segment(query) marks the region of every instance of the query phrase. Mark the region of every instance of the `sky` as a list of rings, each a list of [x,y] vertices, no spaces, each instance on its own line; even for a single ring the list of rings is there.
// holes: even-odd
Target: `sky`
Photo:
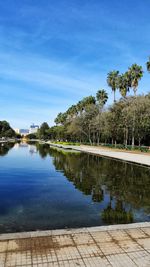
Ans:
[[[8,120],[13,128],[29,128],[31,123],[40,124],[45,121],[52,125],[54,124],[54,119],[58,113],[66,111],[68,107],[76,103],[84,97],[91,95],[95,96],[98,89],[105,89],[109,96],[108,105],[112,105],[113,95],[106,81],[108,72],[114,70],[118,70],[123,73],[134,63],[142,65],[144,72],[144,76],[139,84],[138,93],[140,94],[150,92],[150,74],[147,73],[145,63],[150,55],[150,0],[130,0],[54,0],[6,0],[0,2],[0,120]],[[119,92],[116,97],[120,97]]]

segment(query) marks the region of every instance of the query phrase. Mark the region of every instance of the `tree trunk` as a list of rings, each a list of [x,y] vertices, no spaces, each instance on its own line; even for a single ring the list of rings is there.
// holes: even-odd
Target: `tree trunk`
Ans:
[[[116,102],[115,91],[114,89],[114,104]]]
[[[135,144],[135,139],[134,132],[134,128],[132,128],[132,148],[134,148]]]
[[[97,133],[97,145],[99,145],[100,138],[99,137],[99,130]]]
[[[89,132],[88,136],[90,144],[91,145],[92,145],[91,134],[90,130],[89,128]]]
[[[141,138],[139,138],[138,142],[139,140],[139,148],[141,145]]]
[[[125,147],[127,147],[128,143],[128,128],[126,126],[125,133]]]

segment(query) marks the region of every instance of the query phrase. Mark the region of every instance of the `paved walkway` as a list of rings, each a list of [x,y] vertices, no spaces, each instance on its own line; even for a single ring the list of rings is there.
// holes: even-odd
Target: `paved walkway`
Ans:
[[[108,267],[112,266],[117,267],[128,267],[133,266],[146,267],[150,267],[150,223],[140,223],[136,224],[102,227],[85,228],[73,230],[61,230],[51,231],[31,232],[16,234],[12,234],[0,235],[0,267],[31,267],[29,266],[38,267],[60,266],[63,267],[83,266],[94,267],[96,266],[101,267]]]
[[[63,149],[73,149],[79,151],[95,154],[102,156],[113,158],[126,161],[140,164],[150,166],[150,154],[135,153],[118,151],[114,151],[114,150],[96,147],[86,146],[68,146],[62,145],[56,144],[58,145],[52,144],[49,145],[65,148]]]

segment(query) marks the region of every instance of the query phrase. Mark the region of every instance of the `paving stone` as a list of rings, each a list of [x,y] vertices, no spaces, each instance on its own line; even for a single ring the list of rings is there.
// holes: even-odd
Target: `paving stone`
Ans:
[[[138,244],[140,244],[145,250],[149,250],[150,252],[150,238],[145,238],[143,239],[139,239],[137,240]]]
[[[83,258],[91,256],[90,257],[98,256],[102,256],[103,254],[100,248],[95,244],[90,244],[88,245],[81,245],[77,246],[77,248],[82,258]]]
[[[124,252],[123,249],[120,248],[119,245],[114,242],[106,242],[104,243],[99,243],[99,246],[102,251],[104,255],[109,255],[113,254],[122,253]]]
[[[79,266],[85,267],[86,266],[83,260],[81,259],[75,259],[77,260],[65,261],[59,262],[59,267],[81,267]]]
[[[92,237],[89,233],[81,233],[77,234],[73,234],[72,236],[73,240],[74,241],[76,245],[91,244],[95,243],[94,242],[93,238]]]
[[[0,265],[1,267],[5,267],[5,265],[6,253],[0,253]]]
[[[111,266],[109,262],[106,258],[98,257],[93,257],[91,258],[87,258],[83,259],[85,263],[86,266],[89,267],[109,267]]]
[[[7,250],[8,242],[9,241],[0,241],[0,253],[5,252]]]
[[[2,239],[0,239],[0,267],[64,267],[84,266],[91,267],[99,266],[101,267],[105,266],[124,267],[136,266],[143,267],[150,267],[150,223],[138,223],[138,224],[115,226],[85,228],[73,230],[44,231],[32,233],[23,234],[21,239],[21,233],[10,235],[2,235]]]
[[[143,227],[142,230],[143,231],[148,235],[150,236],[150,226],[149,228],[145,227]]]
[[[113,241],[111,236],[110,236],[108,232],[91,232],[91,236],[93,237],[95,241],[99,243],[104,242],[108,242]]]
[[[8,267],[12,267],[16,266],[16,267],[18,266],[31,265],[31,252],[12,252],[7,253],[6,261],[6,265],[4,266]]]
[[[131,236],[131,237],[135,239],[142,238],[146,238],[146,233],[143,233],[145,232],[140,229],[129,229],[125,231]]]
[[[128,256],[138,265],[136,266],[145,267],[149,267],[150,265],[150,254],[147,252],[143,250],[141,251],[136,252],[128,253]]]
[[[79,259],[80,257],[80,255],[76,247],[61,247],[60,249],[56,250],[56,254],[58,261],[69,260],[75,259]]]
[[[60,246],[74,246],[74,242],[71,235],[57,235],[59,236],[54,236],[53,235],[52,240],[56,247],[57,245]]]
[[[109,231],[110,236],[115,240],[117,241],[124,240],[129,240],[130,238],[130,237],[125,230],[112,230],[114,231]]]
[[[132,240],[120,240],[122,241],[118,241],[118,245],[126,252],[130,252],[137,251],[141,250],[142,248],[139,244]]]
[[[138,267],[137,266],[127,254],[116,254],[118,255],[113,255],[107,256],[108,261],[110,262],[111,266],[116,267],[127,267],[125,266],[132,267],[136,267],[134,266]]]

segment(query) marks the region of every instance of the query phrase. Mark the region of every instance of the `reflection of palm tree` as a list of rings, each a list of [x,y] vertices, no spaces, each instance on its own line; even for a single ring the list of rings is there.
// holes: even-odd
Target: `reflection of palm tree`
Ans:
[[[44,156],[49,154],[53,159],[53,163],[56,169],[57,170],[63,172],[64,176],[79,190],[84,194],[91,196],[92,200],[98,202],[103,202],[105,194],[110,194],[111,198],[108,208],[105,213],[113,213],[114,220],[116,220],[117,216],[127,221],[128,215],[131,220],[130,212],[125,209],[129,203],[133,208],[138,209],[143,208],[148,213],[149,201],[150,200],[149,193],[149,184],[150,170],[147,168],[143,168],[137,165],[129,164],[123,162],[111,160],[103,158],[93,155],[82,153],[74,153],[62,150],[55,149],[48,146],[42,147],[44,145],[40,145],[38,148],[39,153]],[[117,203],[114,209],[112,204],[114,200],[114,196],[117,201]],[[106,193],[105,193],[104,186],[105,184]],[[124,206],[121,204],[124,203]]]
[[[47,156],[49,152],[49,145],[47,144],[42,144],[36,143],[36,147],[38,152],[39,152],[39,155],[43,158],[47,157]]]
[[[102,187],[95,187],[94,189],[93,187],[92,196],[92,200],[95,202],[102,202],[104,198],[104,193],[102,189],[100,188]]]
[[[105,223],[117,224],[120,223],[132,223],[133,221],[133,216],[132,211],[126,211],[124,207],[123,206],[123,202],[118,200],[116,203],[115,208],[112,208],[111,201],[110,202],[106,209],[103,210],[102,214],[102,218]]]
[[[114,195],[117,199],[121,199],[123,202],[130,203],[137,209],[141,208],[144,203],[144,207],[148,206],[149,196],[149,177],[150,173],[148,169],[143,169],[139,166],[134,165],[123,162],[115,161],[106,159],[92,155],[82,153],[80,154],[70,154],[68,153],[64,154],[60,151],[56,151],[51,149],[49,154],[53,155],[55,168],[64,172],[64,174],[74,185],[77,188],[81,191],[86,195],[91,195],[94,201],[98,201],[103,200],[102,195],[104,194],[103,190],[103,185],[106,185],[106,189],[112,197],[112,200]]]

